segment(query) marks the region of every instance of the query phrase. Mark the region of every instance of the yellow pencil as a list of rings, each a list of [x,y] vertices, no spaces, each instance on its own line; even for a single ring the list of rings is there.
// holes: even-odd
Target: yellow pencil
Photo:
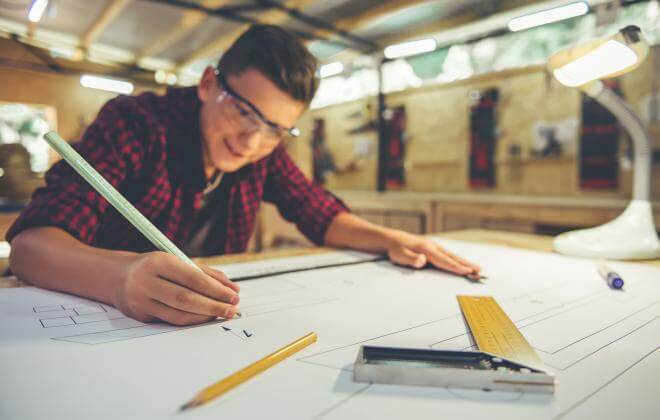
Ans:
[[[202,405],[218,397],[233,388],[260,373],[311,344],[317,341],[317,334],[312,332],[261,359],[206,388],[201,391],[191,400],[181,407],[181,411]]]

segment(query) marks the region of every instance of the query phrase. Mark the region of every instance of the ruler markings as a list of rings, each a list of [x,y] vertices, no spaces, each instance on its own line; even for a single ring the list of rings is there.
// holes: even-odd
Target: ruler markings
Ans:
[[[479,350],[483,351],[526,364],[537,366],[542,364],[541,360],[515,325],[498,304],[494,298],[486,296],[473,296],[459,295],[458,301],[469,328]]]

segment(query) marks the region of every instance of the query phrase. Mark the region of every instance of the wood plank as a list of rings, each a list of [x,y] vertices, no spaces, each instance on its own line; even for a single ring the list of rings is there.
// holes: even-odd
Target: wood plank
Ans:
[[[107,5],[98,18],[86,31],[81,38],[81,48],[86,49],[98,39],[103,32],[116,18],[132,0],[112,0]]]
[[[251,24],[243,24],[234,30],[214,40],[198,49],[179,62],[177,68],[181,69],[189,66],[199,59],[211,57],[226,51],[241,34],[251,26]],[[261,14],[256,18],[260,23],[267,24],[279,24],[288,18],[288,14],[280,9],[272,9]],[[301,9],[316,1],[314,0],[288,0],[284,2],[285,6],[290,8]]]
[[[153,43],[143,50],[139,55],[138,61],[144,57],[155,56],[177,42],[197,28],[205,23],[209,16],[207,13],[197,10],[190,10],[183,13],[181,18],[174,28],[169,28],[164,34]],[[219,8],[229,3],[229,0],[202,0],[201,6],[211,9]]]

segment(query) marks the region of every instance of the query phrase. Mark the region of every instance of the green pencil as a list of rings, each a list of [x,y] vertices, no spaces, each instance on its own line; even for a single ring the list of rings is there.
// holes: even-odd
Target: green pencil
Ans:
[[[183,261],[201,271],[201,269],[173,243],[126,199],[74,149],[53,130],[44,135],[44,139],[61,155],[63,159],[71,165],[75,171],[79,174],[121,214],[146,237],[155,246],[162,251],[175,255]],[[240,312],[235,314],[240,317]]]
[[[155,226],[143,215],[127,200],[72,147],[54,131],[50,131],[44,135],[45,140],[61,155],[63,159],[71,165],[75,171],[79,174],[120,213],[134,226],[151,241],[154,246],[163,251],[173,254],[185,262],[201,270],[195,263],[191,260]]]

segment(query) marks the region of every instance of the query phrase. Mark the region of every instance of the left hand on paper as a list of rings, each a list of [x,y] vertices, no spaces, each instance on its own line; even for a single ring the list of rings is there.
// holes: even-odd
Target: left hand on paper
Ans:
[[[424,237],[407,233],[399,230],[391,230],[387,233],[388,241],[386,247],[388,256],[392,262],[402,265],[409,266],[415,268],[423,268],[427,263],[437,268],[462,275],[473,274],[478,274],[481,270],[479,266],[452,253],[433,241]]]

